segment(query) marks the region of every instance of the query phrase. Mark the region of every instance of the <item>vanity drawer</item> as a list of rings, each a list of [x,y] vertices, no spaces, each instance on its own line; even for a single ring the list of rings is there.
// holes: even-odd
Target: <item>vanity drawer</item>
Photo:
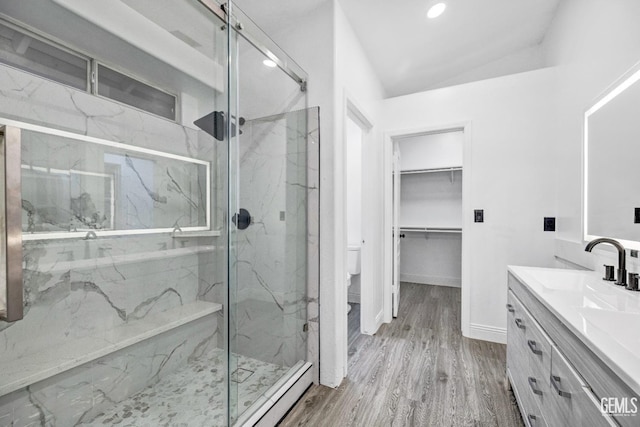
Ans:
[[[507,366],[512,368],[512,372],[518,375],[522,374],[528,366],[528,356],[526,353],[525,320],[523,320],[524,313],[524,309],[515,296],[509,291],[507,308],[508,312],[507,317]]]
[[[526,347],[532,367],[535,371],[545,374],[548,383],[548,373],[551,367],[551,355],[552,343],[550,339],[537,322],[532,319],[527,311],[527,327],[525,331]]]
[[[535,408],[531,408],[530,412],[536,416],[533,420],[528,421],[533,425],[546,425],[546,422],[543,422],[543,413],[544,415],[548,406],[548,401],[553,398],[550,394],[550,389],[547,381],[545,381],[543,376],[533,372],[530,369],[527,373],[525,380],[526,382],[526,393],[524,393],[532,402]]]
[[[546,427],[547,425],[544,419],[543,414],[536,402],[532,393],[526,377],[522,371],[512,371],[508,369],[508,373],[521,413],[526,425],[530,427]]]
[[[519,350],[525,354],[533,371],[548,380],[548,372],[550,368],[551,352],[552,343],[550,339],[514,294],[509,290],[508,297],[508,307],[510,315],[508,321],[508,334],[512,332],[514,335],[508,343],[518,344],[522,346]]]
[[[580,396],[580,400],[584,402],[582,413],[582,425],[587,427],[598,426],[619,427],[619,425],[610,414],[602,414],[600,407],[600,402],[593,393],[589,387],[583,387],[582,391],[583,395]]]
[[[534,427],[547,425],[543,416],[544,402],[550,398],[550,393],[548,377],[548,371],[542,372],[537,363],[532,362],[530,355],[531,351],[527,343],[527,332],[538,327],[529,314],[514,294],[510,291],[508,295],[507,352],[507,363],[508,371],[523,417],[528,425]]]
[[[508,333],[512,331],[520,342],[526,344],[525,335],[527,327],[530,322],[530,318],[523,306],[514,294],[509,290],[508,295],[507,311],[508,309],[508,323],[507,325]]]
[[[551,415],[550,419],[555,420],[549,424],[555,425],[583,427],[616,426],[617,424],[611,416],[601,414],[599,407],[599,403],[583,380],[559,351],[553,346],[551,358],[550,391],[549,407]]]

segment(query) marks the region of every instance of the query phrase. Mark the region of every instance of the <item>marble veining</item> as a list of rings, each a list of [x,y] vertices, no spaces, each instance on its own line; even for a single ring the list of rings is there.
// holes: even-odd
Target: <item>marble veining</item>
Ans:
[[[225,404],[226,394],[225,351],[215,348],[196,360],[191,360],[187,366],[105,411],[94,418],[79,425],[113,425],[136,427],[178,426],[203,427],[224,426],[226,422],[226,411]],[[239,415],[247,409],[279,379],[287,373],[288,369],[279,366],[243,356],[232,356],[238,371],[242,371],[241,387],[237,387],[237,409]]]
[[[199,303],[223,301],[225,259],[214,238],[154,235],[61,241],[24,241],[25,319],[12,324],[0,323],[0,350],[5,357],[0,372],[21,372],[27,379],[20,383],[0,381],[12,386],[0,392],[0,425],[62,425],[91,424],[115,416],[126,425],[138,409],[140,425],[147,425],[143,414],[151,414],[152,388],[174,374],[185,388],[183,393],[168,393],[157,410],[177,408],[171,401],[181,399],[188,406],[197,381],[184,365],[196,366],[197,378],[214,368],[205,362],[225,326],[220,311],[201,317],[173,316]],[[210,205],[206,206],[206,177],[191,167],[165,163],[151,171],[142,160],[122,152],[110,163],[133,176],[137,190],[123,196],[112,215],[109,205],[110,194],[105,185],[114,171],[104,168],[106,152],[90,144],[76,145],[67,141],[33,136],[33,144],[24,144],[27,164],[63,170],[92,171],[100,175],[93,178],[74,178],[74,193],[59,185],[54,192],[32,186],[37,197],[26,197],[23,204],[23,224],[27,232],[119,227],[152,228],[159,223],[184,226],[200,224],[209,207],[215,229],[226,219],[226,182],[225,144],[191,128],[0,65],[0,116],[118,142],[212,162]],[[317,220],[306,215],[317,211],[318,187],[317,166],[310,165],[308,178],[304,157],[317,158],[317,138],[309,140],[307,153],[300,145],[302,136],[296,123],[305,115],[291,113],[278,120],[255,122],[255,140],[243,156],[243,191],[257,216],[250,233],[239,235],[239,261],[238,292],[241,304],[236,315],[242,323],[237,335],[238,367],[243,374],[233,386],[239,407],[243,411],[286,372],[286,367],[301,359],[316,360],[318,350],[317,293]],[[156,413],[150,425],[173,424],[182,414]],[[202,419],[204,425],[211,425],[205,404],[194,402],[193,420]],[[225,363],[219,354],[209,360],[220,376]],[[307,310],[311,319],[307,333],[302,332]],[[251,316],[252,305],[261,307],[264,312]],[[305,264],[309,259],[311,275],[307,284]],[[25,362],[15,370],[7,361]],[[309,135],[319,135],[316,120]],[[254,352],[264,344],[264,355]],[[219,383],[219,377],[211,377],[209,383]],[[270,261],[258,255],[271,253]],[[117,414],[109,408],[126,408]],[[113,332],[127,330],[126,337]]]
[[[237,290],[238,299],[235,315],[236,332],[231,337],[240,353],[255,357],[260,356],[273,363],[289,366],[306,359],[307,334],[304,330],[307,308],[307,199],[309,188],[307,181],[307,140],[299,128],[306,123],[306,112],[297,111],[280,115],[246,121],[240,141],[240,205],[248,209],[252,216],[251,227],[237,232],[236,264],[238,277]],[[269,253],[271,257],[262,257],[262,253]]]
[[[47,132],[24,129],[22,133],[22,205],[26,218],[23,222],[23,232],[40,233],[42,238],[47,238],[46,232],[86,230],[130,230],[156,228],[170,228],[177,224],[181,226],[205,226],[208,222],[206,205],[208,184],[201,182],[207,174],[207,166],[199,159],[192,161],[171,157],[170,153],[152,155],[137,152],[133,146],[129,149],[101,144],[52,134]]]
[[[170,330],[187,324],[221,310],[222,306],[218,304],[202,302],[197,302],[149,317],[136,323],[128,323],[98,336],[89,336],[73,341],[68,341],[60,345],[50,347],[46,353],[33,353],[11,360],[5,360],[3,364],[4,369],[0,373],[0,396],[4,395],[57,374],[94,360]]]

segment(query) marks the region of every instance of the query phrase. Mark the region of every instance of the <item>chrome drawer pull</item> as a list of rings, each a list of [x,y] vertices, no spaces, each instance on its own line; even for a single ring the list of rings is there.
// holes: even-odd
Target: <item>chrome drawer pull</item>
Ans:
[[[559,384],[561,381],[560,377],[551,375],[550,378],[551,383],[554,388],[557,392],[559,396],[565,397],[567,398],[571,398],[571,394],[572,393],[561,390]]]
[[[537,349],[536,342],[532,340],[528,340],[527,342],[529,347],[534,354],[538,355],[542,355],[543,352],[541,350]]]
[[[541,390],[537,389],[537,381],[536,379],[532,377],[528,377],[528,382],[533,393],[538,395],[542,395],[543,394]]]
[[[508,311],[509,312],[513,313],[515,311],[512,304],[506,304],[506,307]]]
[[[516,326],[521,329],[525,329],[525,327],[522,320],[523,319],[517,318],[516,317],[515,322]]]

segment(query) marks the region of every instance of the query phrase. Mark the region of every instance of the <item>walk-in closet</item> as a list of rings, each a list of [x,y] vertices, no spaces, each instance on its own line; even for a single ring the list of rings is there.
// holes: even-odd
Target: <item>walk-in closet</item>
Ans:
[[[464,133],[462,129],[449,130],[405,137],[397,139],[395,148],[399,158],[399,223],[400,235],[399,280],[403,282],[459,287],[461,286],[462,218],[462,174]]]

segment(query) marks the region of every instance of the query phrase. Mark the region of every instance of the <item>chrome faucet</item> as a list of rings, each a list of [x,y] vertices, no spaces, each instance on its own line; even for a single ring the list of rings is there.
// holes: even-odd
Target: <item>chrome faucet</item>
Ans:
[[[626,286],[626,255],[625,248],[617,241],[613,239],[607,238],[598,238],[589,242],[585,248],[585,251],[591,252],[593,248],[597,245],[601,243],[608,243],[614,246],[618,251],[618,262],[617,279],[616,284],[622,286]]]

